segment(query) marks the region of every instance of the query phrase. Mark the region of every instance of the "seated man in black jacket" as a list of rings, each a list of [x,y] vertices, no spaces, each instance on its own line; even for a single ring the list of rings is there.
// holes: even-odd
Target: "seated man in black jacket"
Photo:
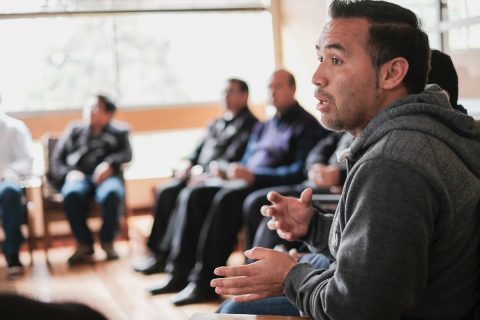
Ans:
[[[84,110],[84,121],[71,124],[60,137],[53,152],[50,172],[53,179],[61,187],[64,209],[77,243],[77,248],[75,252],[68,260],[69,264],[78,264],[89,260],[93,254],[93,238],[86,222],[88,210],[88,202],[92,197],[101,206],[103,222],[100,232],[101,245],[107,255],[108,260],[118,259],[118,255],[113,247],[113,241],[118,225],[119,216],[123,207],[125,190],[121,175],[121,165],[130,161],[132,157],[132,152],[129,140],[129,131],[127,125],[111,121],[116,110],[116,106],[108,97],[98,94],[94,99],[90,100]]]
[[[156,192],[156,204],[154,210],[154,221],[147,245],[151,255],[142,263],[134,268],[138,272],[149,274],[162,272],[169,252],[172,234],[167,233],[167,226],[176,205],[178,196],[182,190],[187,189],[184,193],[188,193],[188,186],[192,186],[212,175],[221,174],[223,168],[231,162],[239,161],[244,153],[250,133],[257,120],[248,107],[249,89],[247,83],[242,80],[233,78],[228,80],[224,93],[225,100],[224,104],[225,110],[224,114],[212,122],[209,126],[206,135],[191,155],[180,163],[174,171],[174,178],[168,184],[159,186]]]

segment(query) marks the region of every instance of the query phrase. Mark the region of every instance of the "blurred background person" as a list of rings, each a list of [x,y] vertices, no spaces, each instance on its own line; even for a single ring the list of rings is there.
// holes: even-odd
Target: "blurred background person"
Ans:
[[[86,223],[88,212],[88,203],[92,198],[101,206],[103,222],[100,232],[101,247],[105,251],[107,260],[117,259],[118,255],[113,246],[113,240],[118,229],[118,222],[120,214],[122,214],[125,192],[121,166],[131,160],[132,152],[129,140],[129,130],[126,124],[112,121],[117,107],[107,96],[98,95],[89,100],[84,109],[84,118],[82,122],[75,122],[69,125],[59,138],[52,155],[51,170],[52,180],[61,188],[64,209],[77,243],[76,251],[67,261],[72,265],[88,261],[94,253],[92,234]]]
[[[9,274],[17,274],[23,272],[23,267],[19,257],[19,249],[24,239],[20,227],[24,217],[24,208],[22,204],[22,200],[21,179],[31,174],[33,158],[33,145],[31,135],[25,124],[20,120],[10,117],[0,109],[0,217],[4,229],[5,237],[3,244],[3,251],[7,264]]]
[[[157,188],[155,204],[153,212],[154,220],[147,244],[150,253],[148,258],[133,269],[146,275],[163,272],[165,264],[169,251],[172,234],[167,232],[167,227],[181,191],[188,192],[188,188],[200,183],[213,176],[224,177],[226,168],[229,163],[239,161],[244,153],[252,128],[258,121],[248,107],[249,89],[246,81],[234,78],[227,80],[223,93],[224,97],[224,113],[209,125],[205,136],[190,156],[180,162],[174,172],[173,179],[168,183]]]

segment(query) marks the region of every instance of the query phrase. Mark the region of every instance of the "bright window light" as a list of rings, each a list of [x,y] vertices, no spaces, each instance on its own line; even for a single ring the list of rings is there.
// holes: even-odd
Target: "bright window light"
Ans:
[[[224,81],[232,76],[242,78],[251,86],[251,102],[265,101],[267,79],[274,67],[273,42],[271,16],[268,11],[234,12],[151,13],[133,13],[48,17],[0,20],[0,36],[3,40],[0,64],[0,93],[3,99],[2,108],[6,111],[39,111],[72,109],[81,108],[89,95],[99,92],[112,96],[122,107],[144,107],[218,101]]]

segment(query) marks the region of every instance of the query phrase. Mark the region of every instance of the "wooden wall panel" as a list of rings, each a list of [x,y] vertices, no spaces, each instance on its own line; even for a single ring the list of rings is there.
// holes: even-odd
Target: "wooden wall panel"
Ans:
[[[214,118],[221,114],[222,110],[220,106],[213,104],[203,104],[201,105],[190,105],[170,107],[135,109],[119,110],[116,119],[127,122],[131,125],[133,132],[144,132],[177,129],[204,127]],[[37,114],[13,115],[16,117],[23,120],[29,128],[34,139],[37,139],[47,132],[62,132],[69,122],[81,118],[81,111],[76,111],[52,112]],[[261,119],[265,118],[262,105],[256,105],[252,107],[253,112]]]

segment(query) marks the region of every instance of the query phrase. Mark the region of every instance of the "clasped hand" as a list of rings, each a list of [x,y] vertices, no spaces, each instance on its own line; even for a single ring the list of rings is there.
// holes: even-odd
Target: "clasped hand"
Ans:
[[[102,162],[96,167],[92,176],[92,180],[94,184],[98,185],[100,184],[108,178],[113,175],[113,169],[111,165],[107,162]]]

